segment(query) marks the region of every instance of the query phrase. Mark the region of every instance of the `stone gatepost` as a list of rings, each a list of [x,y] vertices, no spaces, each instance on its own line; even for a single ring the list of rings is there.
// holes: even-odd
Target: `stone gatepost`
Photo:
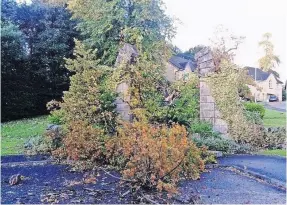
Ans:
[[[213,130],[218,132],[226,136],[228,132],[228,126],[227,124],[221,117],[220,111],[217,109],[215,100],[214,99],[211,94],[210,89],[207,83],[207,81],[208,75],[214,73],[216,68],[213,59],[212,53],[209,48],[205,48],[195,54],[195,59],[197,62],[197,66],[198,74],[200,78],[200,119],[206,121],[210,122],[213,126]]]
[[[128,94],[129,84],[128,82],[125,82],[121,83],[117,86],[116,91],[119,95],[115,101],[116,105],[116,110],[120,115],[123,120],[127,121],[131,121],[130,108],[129,104],[127,103],[130,101],[130,97]],[[116,68],[123,63],[133,64],[138,56],[138,52],[135,46],[131,45],[132,44],[125,43],[123,47],[119,50],[119,53],[116,60],[115,66]]]

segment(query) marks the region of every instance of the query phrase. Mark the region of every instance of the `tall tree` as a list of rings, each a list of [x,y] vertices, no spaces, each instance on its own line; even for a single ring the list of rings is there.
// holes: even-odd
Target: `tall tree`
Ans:
[[[29,79],[31,76],[31,72],[27,68],[25,62],[26,58],[24,49],[23,48],[24,38],[23,34],[16,25],[8,21],[1,21],[1,86],[2,90],[1,95],[1,105],[2,111],[1,120],[4,121],[9,119],[13,119],[20,115],[27,115],[30,113],[35,113],[35,109],[33,109],[33,99],[35,96],[33,93],[33,86]]]
[[[64,57],[71,57],[74,44],[73,38],[79,36],[75,30],[75,22],[70,20],[70,14],[63,6],[49,6],[39,3],[32,3],[34,4],[20,6],[17,11],[17,21],[21,30],[25,35],[26,47],[28,54],[29,64],[38,76],[37,78],[41,79],[40,84],[42,89],[38,90],[39,94],[49,98],[58,98],[62,96],[62,91],[68,89],[69,81],[68,77],[69,73],[64,64]]]
[[[278,65],[280,64],[280,60],[279,56],[275,55],[274,52],[274,46],[270,40],[270,39],[272,36],[272,34],[270,33],[265,33],[263,36],[263,40],[259,42],[259,46],[263,48],[265,53],[265,55],[259,59],[259,64],[260,68],[264,71],[271,71],[276,67],[276,63]]]
[[[75,29],[76,22],[69,20],[71,16],[69,12],[64,6],[52,5],[47,5],[40,2],[35,2],[29,5],[23,4],[18,5],[14,0],[5,0],[0,2],[2,7],[1,14],[1,26],[3,30],[1,37],[2,50],[1,51],[3,69],[1,70],[2,76],[2,80],[6,82],[5,89],[2,93],[4,97],[2,103],[10,106],[4,111],[7,111],[5,119],[12,119],[39,114],[47,113],[45,104],[52,99],[61,97],[63,91],[68,89],[69,83],[69,72],[65,67],[64,57],[72,57],[72,52],[74,45],[73,38],[78,36],[78,32]],[[21,80],[16,84],[12,82],[18,82],[7,76],[9,72],[14,79]],[[9,91],[9,90],[14,90],[15,99]],[[32,96],[27,97],[28,93]],[[21,89],[22,94],[19,93]]]
[[[70,0],[68,3],[68,7],[73,14],[73,18],[81,20],[77,27],[86,38],[85,43],[90,46],[97,49],[101,62],[106,65],[114,65],[119,47],[120,47],[122,42],[141,45],[138,49],[150,50],[154,54],[151,47],[155,41],[161,41],[172,37],[174,33],[174,28],[172,25],[172,20],[166,16],[162,8],[162,4],[161,0],[113,0],[109,1],[103,0]]]
[[[69,0],[68,7],[72,13],[74,18],[79,21],[77,27],[85,37],[84,43],[86,48],[97,49],[97,56],[99,60],[99,64],[111,66],[115,64],[116,57],[120,47],[124,45],[129,45],[135,48],[137,56],[132,63],[127,59],[122,60],[111,77],[115,84],[127,83],[129,87],[126,94],[130,96],[129,102],[132,114],[138,118],[147,116],[146,109],[148,102],[156,96],[160,91],[161,87],[164,87],[163,72],[165,68],[165,64],[171,52],[170,45],[166,42],[174,35],[174,28],[172,24],[172,20],[167,16],[162,8],[162,2],[159,0],[114,0],[110,1],[102,0]]]

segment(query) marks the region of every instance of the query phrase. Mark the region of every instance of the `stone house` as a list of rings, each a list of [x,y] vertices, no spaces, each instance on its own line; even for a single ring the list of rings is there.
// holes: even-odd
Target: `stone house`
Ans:
[[[196,72],[196,64],[195,62],[191,60],[178,55],[174,55],[176,56],[172,56],[167,63],[166,68],[165,76],[168,81],[173,82],[176,80],[188,78],[189,75]]]
[[[256,96],[256,100],[259,101],[269,101],[269,99],[270,95],[274,95],[277,96],[279,101],[282,101],[282,94],[283,82],[282,82],[271,72],[265,72],[258,68],[250,67],[246,67],[249,76],[250,75],[255,81],[255,68],[256,70],[256,86],[248,85],[252,94],[252,96]]]

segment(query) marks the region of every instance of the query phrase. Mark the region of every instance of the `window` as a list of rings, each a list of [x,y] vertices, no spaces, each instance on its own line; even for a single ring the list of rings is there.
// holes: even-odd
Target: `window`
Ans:
[[[269,89],[270,89],[274,88],[272,86],[272,80],[269,80]]]

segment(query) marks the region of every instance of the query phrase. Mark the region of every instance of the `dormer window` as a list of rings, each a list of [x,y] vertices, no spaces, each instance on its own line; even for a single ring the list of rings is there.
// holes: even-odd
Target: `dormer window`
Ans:
[[[272,80],[269,80],[269,89],[272,89],[273,88],[272,84]]]

